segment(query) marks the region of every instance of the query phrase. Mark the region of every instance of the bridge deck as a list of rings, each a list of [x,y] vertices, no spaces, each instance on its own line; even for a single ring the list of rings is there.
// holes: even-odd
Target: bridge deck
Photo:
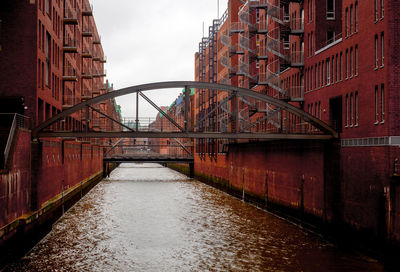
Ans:
[[[131,162],[164,163],[169,163],[173,162],[178,163],[193,163],[194,159],[191,157],[183,157],[167,155],[141,154],[135,154],[131,155],[116,155],[102,158],[104,162]]]

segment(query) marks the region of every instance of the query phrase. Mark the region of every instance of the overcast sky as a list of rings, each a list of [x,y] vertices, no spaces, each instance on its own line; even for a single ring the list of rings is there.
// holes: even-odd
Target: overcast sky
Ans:
[[[203,23],[205,36],[208,36],[208,27],[212,24],[212,20],[217,18],[217,0],[111,0],[91,0],[95,20],[101,39],[104,52],[107,57],[106,67],[108,80],[114,84],[114,90],[144,83],[177,80],[194,80],[194,55],[198,50],[198,45],[202,37]],[[167,106],[176,98],[181,90],[159,90],[145,93],[159,106]],[[123,116],[135,116],[135,95],[117,98],[117,103],[121,105]],[[157,112],[141,98],[139,109],[139,117],[155,117]],[[228,0],[219,0],[219,11],[220,17],[226,9]]]

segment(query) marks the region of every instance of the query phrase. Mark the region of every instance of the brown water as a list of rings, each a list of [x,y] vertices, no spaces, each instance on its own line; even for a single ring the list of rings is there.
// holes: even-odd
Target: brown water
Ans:
[[[298,227],[197,181],[189,180],[184,176],[171,170],[155,164],[123,164],[111,174],[111,177],[101,182],[69,211],[53,226],[53,230],[22,259],[8,267],[5,271],[383,271],[382,265],[371,258],[352,252],[344,252],[315,235],[302,230]]]

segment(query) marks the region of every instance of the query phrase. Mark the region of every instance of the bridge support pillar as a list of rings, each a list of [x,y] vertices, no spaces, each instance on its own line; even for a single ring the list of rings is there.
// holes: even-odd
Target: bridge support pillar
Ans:
[[[194,178],[194,163],[189,163],[189,176],[190,178]]]

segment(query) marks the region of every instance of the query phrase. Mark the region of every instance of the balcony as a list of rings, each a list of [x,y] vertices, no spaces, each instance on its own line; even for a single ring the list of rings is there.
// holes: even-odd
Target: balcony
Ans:
[[[267,77],[267,73],[260,73],[258,79],[258,84],[261,85],[266,85],[268,84]]]
[[[78,48],[78,44],[77,40],[69,38],[68,40],[66,36],[65,38],[64,36],[63,47],[64,52],[69,53],[77,53]]]
[[[93,77],[105,77],[106,75],[106,70],[104,69],[97,69],[99,70],[95,70],[93,73]]]
[[[62,104],[63,109],[68,109],[81,102],[79,98],[75,97],[70,90],[67,90],[67,94],[63,96],[63,106]]]
[[[266,34],[268,31],[268,24],[266,20],[264,20],[259,22],[258,22],[256,26],[257,26],[257,34]]]
[[[268,5],[268,0],[250,0],[249,3],[250,7],[253,8],[263,9],[267,9],[269,4]]]
[[[101,37],[99,36],[95,36],[93,40],[93,44],[101,44]]]
[[[78,79],[78,77],[75,69],[71,66],[65,66],[63,70],[63,80],[66,81],[77,81]]]
[[[83,25],[82,30],[82,36],[85,37],[91,37],[93,36],[92,27],[89,25]]]
[[[102,63],[106,63],[107,61],[107,57],[106,56],[102,56],[104,57],[100,59],[101,64]]]
[[[255,47],[251,46],[251,42],[249,38],[245,36],[241,35],[240,35],[239,39],[239,43],[241,47],[245,50],[246,50],[254,55],[256,55],[257,51],[256,53]]]
[[[268,59],[268,51],[265,45],[264,46],[260,46],[258,47],[258,51],[257,58],[260,60],[264,60]]]
[[[294,51],[290,52],[290,66],[292,67],[299,68],[304,66],[304,52],[302,51]]]
[[[93,76],[90,68],[86,66],[84,66],[82,72],[82,78],[85,79],[91,79]]]
[[[64,11],[64,20],[63,20],[65,24],[70,24],[77,25],[78,23],[78,13],[76,9],[72,8],[65,8]]]
[[[86,44],[84,44],[82,50],[82,57],[85,58],[92,58],[92,51],[90,47]]]
[[[88,100],[92,98],[92,94],[91,89],[90,89],[86,87],[84,87],[82,91],[82,92],[81,96],[82,100]]]
[[[82,14],[84,16],[92,16],[93,14],[93,7],[91,3],[90,5],[87,1],[83,1]]]
[[[240,22],[232,22],[230,26],[230,29],[229,34],[241,33],[244,32],[244,23]]]
[[[295,18],[290,21],[290,33],[293,35],[300,35],[304,34],[304,20],[300,18]]]

